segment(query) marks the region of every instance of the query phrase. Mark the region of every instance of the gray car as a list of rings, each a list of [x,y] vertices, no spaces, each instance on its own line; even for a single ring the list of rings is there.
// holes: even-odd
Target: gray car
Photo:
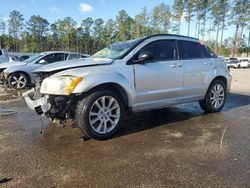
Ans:
[[[14,89],[23,89],[28,86],[35,84],[36,77],[33,71],[39,68],[44,67],[52,63],[58,62],[61,61],[78,59],[82,58],[81,54],[72,52],[57,51],[57,52],[53,51],[51,52],[46,52],[38,54],[22,62],[18,62],[6,63],[0,65],[1,83],[3,84],[7,83],[8,85]]]
[[[52,120],[64,120],[72,118],[85,136],[100,140],[108,138],[117,132],[124,116],[130,112],[136,112],[167,107],[168,106],[195,101],[199,101],[201,108],[206,112],[211,113],[221,111],[226,101],[227,93],[230,89],[232,77],[227,67],[221,58],[219,58],[205,45],[197,39],[193,38],[176,35],[158,35],[110,45],[84,61],[84,67],[71,69],[55,74],[45,79],[42,83],[40,92],[45,96],[35,101],[32,97],[34,94],[34,90],[30,90],[23,95],[28,106],[39,114],[48,116]]]

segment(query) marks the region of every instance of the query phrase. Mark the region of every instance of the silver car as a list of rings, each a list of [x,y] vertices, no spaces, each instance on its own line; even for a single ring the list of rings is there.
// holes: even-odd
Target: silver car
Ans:
[[[35,79],[36,79],[35,75],[32,71],[36,70],[37,69],[48,65],[52,63],[61,61],[79,59],[82,57],[81,54],[78,53],[59,51],[56,52],[54,51],[50,52],[46,52],[38,54],[22,62],[18,62],[6,63],[0,65],[0,79],[2,84],[6,83],[11,87],[14,89],[22,89],[35,83]]]
[[[0,64],[6,62],[10,61],[9,60],[9,56],[8,53],[6,49],[0,49]]]
[[[167,107],[167,106],[195,101],[199,101],[201,107],[204,111],[209,113],[221,111],[225,104],[227,93],[230,89],[231,81],[231,76],[229,71],[221,58],[219,58],[205,45],[197,39],[193,38],[176,35],[156,35],[135,40],[113,44],[103,49],[84,61],[84,67],[67,70],[53,75],[45,79],[42,83],[40,92],[45,96],[37,100],[33,100],[34,90],[30,90],[23,95],[28,106],[39,114],[47,116],[52,120],[65,120],[69,118],[73,119],[85,136],[100,140],[108,138],[117,132],[124,116],[128,111],[136,112]]]

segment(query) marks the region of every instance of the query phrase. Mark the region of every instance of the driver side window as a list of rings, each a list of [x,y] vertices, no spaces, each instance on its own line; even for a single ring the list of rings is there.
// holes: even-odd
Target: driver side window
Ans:
[[[140,53],[147,52],[152,54],[152,61],[170,60],[176,60],[177,58],[177,50],[176,41],[174,40],[160,40],[151,43],[147,45],[142,49],[139,52],[136,57],[137,58]]]
[[[51,54],[49,55],[48,55],[42,58],[45,62],[45,64],[48,64],[54,62],[54,58],[55,54]]]

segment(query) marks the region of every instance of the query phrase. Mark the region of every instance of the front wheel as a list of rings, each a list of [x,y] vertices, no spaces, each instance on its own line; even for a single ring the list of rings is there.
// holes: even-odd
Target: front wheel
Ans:
[[[18,90],[25,89],[27,87],[28,83],[28,78],[25,74],[21,73],[14,73],[10,75],[8,79],[8,83],[11,88],[14,89]]]
[[[82,131],[84,135],[98,140],[103,140],[109,138],[116,133],[119,127],[124,115],[124,106],[122,101],[116,93],[109,91],[96,91],[78,103],[76,109],[75,121],[78,126]]]
[[[200,106],[205,112],[209,113],[220,112],[223,108],[225,104],[227,94],[226,91],[226,86],[224,82],[220,80],[216,80],[214,81],[213,81],[208,90],[204,100],[200,101],[199,102]]]

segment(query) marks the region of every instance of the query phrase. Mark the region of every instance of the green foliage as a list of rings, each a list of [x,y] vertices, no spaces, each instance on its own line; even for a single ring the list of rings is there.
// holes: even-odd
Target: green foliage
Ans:
[[[176,23],[173,26],[173,32],[180,34],[181,19],[183,15],[184,5],[184,1],[182,0],[174,0],[174,3],[172,9],[172,15],[173,19]]]
[[[15,10],[10,13],[8,23],[8,35],[6,35],[6,26],[4,21],[0,18],[0,46],[8,48],[9,51],[34,52],[38,52],[52,50],[62,50],[77,51],[81,53],[85,53],[92,54],[104,47],[117,41],[123,41],[150,35],[171,32],[179,34],[183,17],[187,23],[188,27],[187,35],[190,35],[191,22],[195,21],[197,34],[204,39],[207,30],[209,39],[212,32],[216,31],[216,41],[208,41],[211,48],[223,55],[227,55],[237,47],[240,52],[244,52],[249,51],[250,35],[244,39],[246,44],[243,46],[239,43],[243,38],[243,32],[245,28],[250,32],[249,21],[250,23],[250,5],[249,0],[235,0],[231,6],[230,0],[174,0],[172,7],[164,3],[158,5],[149,10],[145,7],[132,18],[125,10],[121,10],[117,15],[115,20],[110,19],[105,22],[102,18],[93,19],[89,17],[83,19],[80,26],[70,17],[66,17],[51,24],[44,18],[39,15],[32,15],[26,23],[22,14]],[[223,32],[228,24],[234,24],[236,28],[235,37],[227,39],[223,42]],[[230,22],[228,23],[226,18],[230,18]],[[219,34],[221,39],[219,42]]]

